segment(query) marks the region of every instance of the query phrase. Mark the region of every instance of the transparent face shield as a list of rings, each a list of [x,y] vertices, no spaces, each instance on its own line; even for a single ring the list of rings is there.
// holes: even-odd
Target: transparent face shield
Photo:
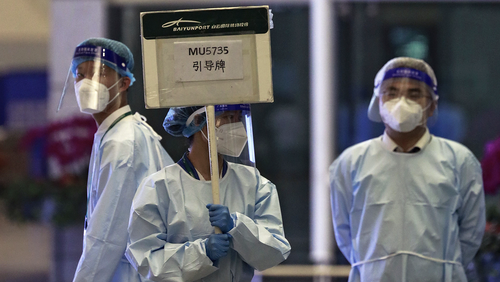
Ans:
[[[255,167],[255,158],[253,134],[253,130],[251,116],[250,105],[246,104],[239,104],[235,105],[215,105],[215,134],[217,141],[217,151],[226,161],[245,165]],[[197,115],[205,121],[205,108],[203,107],[192,114],[187,120],[187,124],[196,123]],[[204,136],[208,141],[208,137],[201,131]]]
[[[416,126],[428,123],[432,124],[436,121],[437,113],[437,102],[438,98],[437,91],[437,85],[434,79],[430,77],[427,73],[416,69],[405,67],[401,67],[386,70],[374,89],[376,106],[372,105],[374,101],[373,98],[369,108],[369,115],[371,119],[377,121],[377,116],[380,112],[381,119],[387,124],[390,117],[392,124],[399,122],[400,124],[407,123],[398,131],[405,132],[417,122]]]
[[[235,105],[219,105],[215,106],[215,123],[217,142],[217,149],[219,154],[223,155],[224,159],[229,162],[237,163],[255,167],[255,158],[253,134],[253,130],[251,116],[250,105],[246,104],[239,104]]]
[[[425,125],[428,118],[434,114],[434,100],[432,91],[428,85],[421,81],[410,78],[391,78],[382,82],[379,94],[379,104],[381,119],[392,128],[401,132],[408,132],[419,126]]]
[[[120,74],[115,70],[124,71],[128,71],[124,60],[119,56],[110,50],[98,46],[84,45],[76,48],[61,96],[57,111],[69,108],[79,108],[81,112],[90,113],[96,113],[102,111],[111,102],[110,100],[119,96],[110,93],[120,80]]]

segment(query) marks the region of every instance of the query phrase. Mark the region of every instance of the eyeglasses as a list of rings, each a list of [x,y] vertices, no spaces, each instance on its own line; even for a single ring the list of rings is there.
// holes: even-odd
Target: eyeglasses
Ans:
[[[405,91],[401,91],[397,89],[392,87],[388,87],[387,89],[384,89],[381,93],[384,100],[388,100],[399,99],[404,96],[407,99],[417,102],[421,101],[425,99],[429,99],[432,97],[426,93],[421,89],[419,88],[409,89]]]

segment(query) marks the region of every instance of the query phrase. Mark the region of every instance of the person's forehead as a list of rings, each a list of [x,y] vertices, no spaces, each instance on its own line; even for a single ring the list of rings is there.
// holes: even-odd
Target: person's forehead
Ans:
[[[77,71],[82,71],[95,70],[93,69],[97,68],[97,70],[106,70],[104,71],[109,72],[111,71],[115,72],[115,70],[104,64],[100,61],[89,60],[81,63],[77,66]]]
[[[388,79],[383,82],[381,87],[385,89],[390,87],[401,88],[425,88],[426,86],[424,82],[410,78],[390,78],[392,79]]]
[[[227,110],[229,111],[224,111],[220,114],[222,115],[237,114],[239,114],[243,111],[239,110]]]

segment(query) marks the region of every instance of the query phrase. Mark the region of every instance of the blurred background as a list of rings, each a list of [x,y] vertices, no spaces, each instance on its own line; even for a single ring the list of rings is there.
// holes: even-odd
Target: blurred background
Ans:
[[[311,151],[316,145],[311,139],[311,49],[322,40],[312,42],[312,6],[315,1],[297,0],[244,1],[146,0],[3,0],[0,12],[0,255],[0,281],[71,281],[80,254],[86,201],[86,169],[96,125],[91,117],[73,112],[56,114],[57,103],[62,91],[75,46],[88,37],[106,37],[124,42],[132,50],[136,63],[134,74],[137,80],[128,93],[132,109],[147,117],[149,123],[163,138],[162,143],[174,160],[178,160],[186,149],[185,139],[168,136],[161,126],[168,109],[148,110],[144,109],[140,33],[140,12],[245,5],[269,5],[273,13],[274,28],[271,32],[272,66],[275,103],[252,105],[256,158],[256,164],[261,173],[277,185],[286,235],[292,246],[292,254],[282,265],[307,266],[317,263],[311,252],[311,230],[310,211],[315,205],[310,203],[311,183]],[[471,281],[500,281],[500,228],[496,227],[499,219],[497,190],[500,184],[500,1],[330,1],[333,26],[329,35],[335,47],[332,51],[332,111],[322,118],[331,121],[334,136],[331,160],[350,145],[382,135],[383,125],[369,121],[366,112],[372,93],[374,76],[387,60],[397,56],[407,56],[426,60],[434,69],[438,78],[439,114],[437,122],[429,128],[432,134],[463,143],[482,161],[488,206],[488,229],[475,266],[469,267]],[[313,281],[309,269],[303,268],[304,275],[293,277],[264,272],[261,281]],[[322,242],[333,254],[327,265],[346,265],[346,259],[335,249],[333,237],[324,237]],[[348,281],[332,273],[326,281]]]

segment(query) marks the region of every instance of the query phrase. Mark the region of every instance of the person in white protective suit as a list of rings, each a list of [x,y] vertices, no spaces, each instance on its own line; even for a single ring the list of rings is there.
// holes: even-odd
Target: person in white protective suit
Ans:
[[[463,282],[467,281],[465,270],[480,246],[485,226],[485,211],[481,167],[473,154],[461,144],[431,135],[426,125],[428,118],[435,118],[437,107],[437,80],[431,67],[422,60],[400,57],[391,60],[384,65],[375,78],[374,93],[367,113],[371,120],[384,123],[386,128],[382,136],[355,145],[345,150],[330,166],[331,201],[334,229],[338,246],[352,266],[348,281],[399,282],[430,281]]]
[[[90,281],[94,282],[101,281],[143,281],[140,276],[125,258],[125,252],[128,239],[127,227],[132,201],[138,186],[143,178],[174,162],[159,143],[161,137],[145,122],[145,118],[136,113],[133,115],[127,101],[127,90],[134,80],[132,72],[134,64],[132,53],[123,43],[103,38],[90,38],[79,44],[75,51],[70,70],[73,76],[77,101],[81,112],[92,114],[98,125],[98,129],[95,134],[89,169],[87,188],[88,198],[84,235],[83,251],[74,276],[74,282]]]
[[[278,195],[275,185],[259,174],[258,170],[253,167],[253,145],[249,105],[215,105],[216,121],[217,150],[219,154],[220,188],[220,205],[212,205],[212,194],[206,120],[204,107],[170,108],[164,123],[165,130],[172,135],[188,137],[190,145],[187,153],[175,164],[167,167],[145,179],[138,190],[133,203],[129,225],[130,243],[127,249],[127,256],[139,273],[154,281],[202,281],[206,282],[251,281],[255,270],[263,270],[281,263],[288,257],[291,247],[284,235]],[[222,234],[214,234],[214,226],[220,227]]]

